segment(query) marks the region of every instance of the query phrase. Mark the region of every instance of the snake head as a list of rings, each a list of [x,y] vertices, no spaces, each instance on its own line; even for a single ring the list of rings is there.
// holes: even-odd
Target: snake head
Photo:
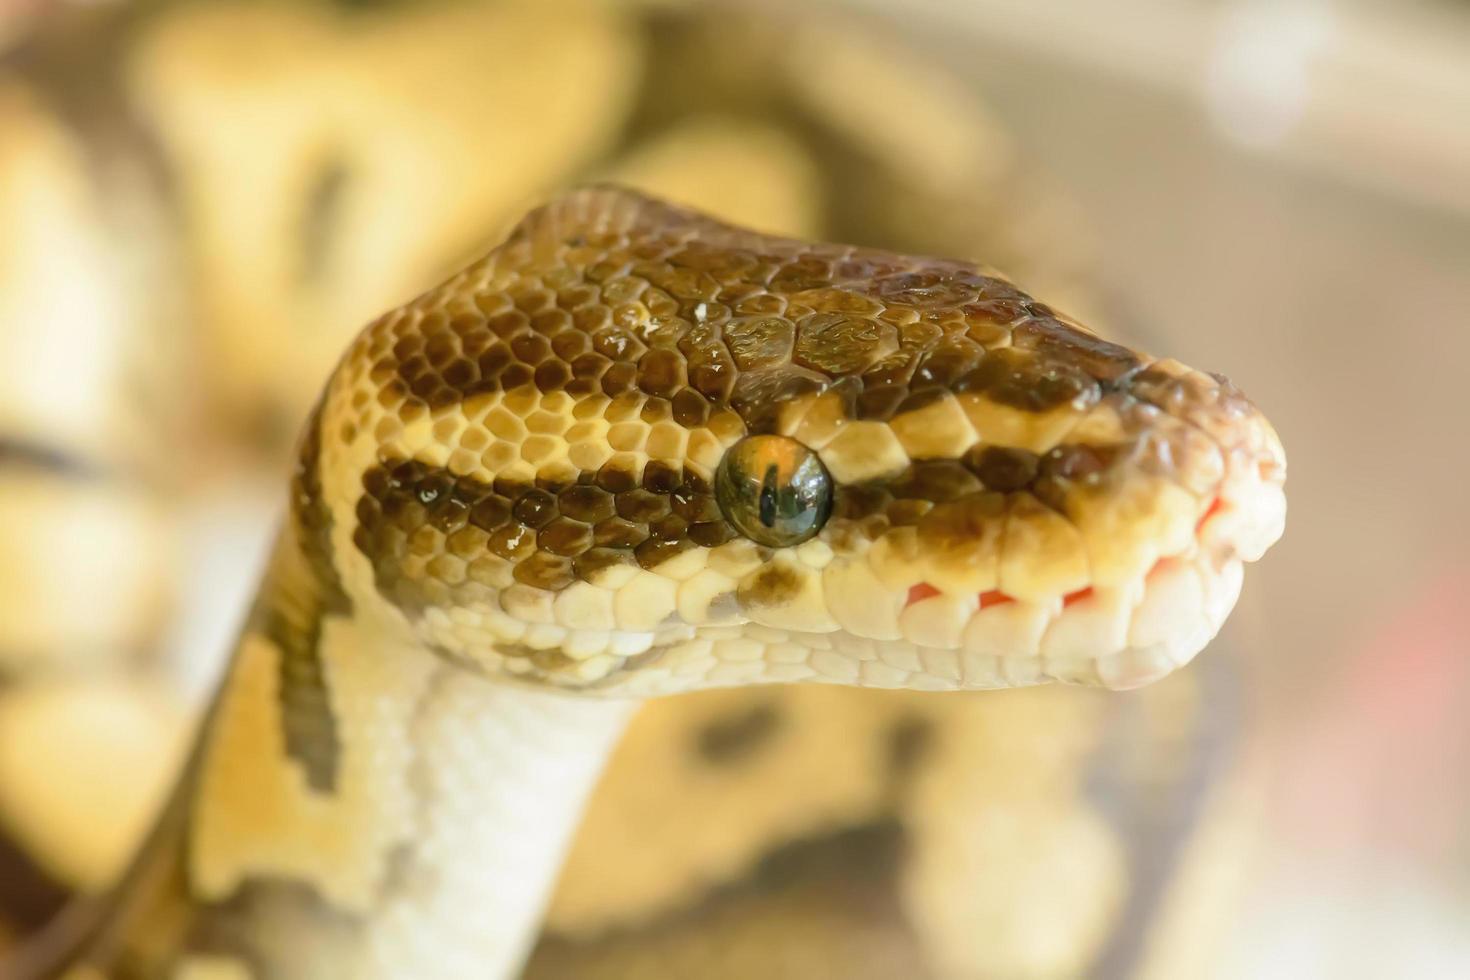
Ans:
[[[577,190],[532,213],[486,258],[365,329],[334,374],[308,438],[322,513],[309,523],[349,599],[436,652],[487,674],[568,689],[644,696],[719,684],[806,680],[903,688],[994,688],[1056,680],[1123,688],[1152,681],[1188,661],[1215,635],[1238,597],[1243,562],[1258,558],[1283,530],[1285,454],[1268,421],[1230,382],[1107,341],[974,264],[763,236],[614,187]]]

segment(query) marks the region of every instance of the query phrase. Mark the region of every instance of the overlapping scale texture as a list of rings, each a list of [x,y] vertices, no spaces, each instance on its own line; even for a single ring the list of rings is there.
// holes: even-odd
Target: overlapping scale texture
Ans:
[[[404,609],[444,606],[483,598],[482,590],[497,590],[515,583],[557,592],[578,581],[593,582],[600,572],[623,564],[651,570],[693,547],[715,548],[735,536],[723,518],[708,483],[700,475],[656,461],[646,464],[639,480],[617,467],[586,473],[567,485],[544,481],[526,486],[506,479],[488,483],[409,459],[391,466],[374,467],[364,477],[364,494],[357,503],[356,545],[372,559],[377,587]]]
[[[518,623],[545,606],[546,630],[509,628],[519,641],[582,661],[609,648],[595,636],[636,630],[660,648],[691,641],[714,617],[802,633],[848,632],[859,643],[900,635],[919,649],[1053,656],[1064,666],[1034,672],[1096,681],[1096,655],[1126,648],[1134,613],[1153,608],[1144,587],[1169,560],[1224,565],[1260,553],[1280,531],[1281,446],[1257,411],[1227,383],[1100,339],[996,276],[965,263],[765,237],[615,189],[576,191],[528,217],[491,256],[368,328],[349,353],[331,390],[324,422],[340,440],[369,447],[350,521],[376,590],[409,615],[441,620],[472,606]],[[710,489],[724,450],[752,432],[795,437],[818,453],[836,488],[819,564],[741,541]],[[1141,634],[1170,642],[1179,634],[1155,612]],[[841,582],[865,598],[861,609],[837,594]],[[505,652],[505,628],[484,640]],[[1194,595],[1172,578],[1173,595]]]

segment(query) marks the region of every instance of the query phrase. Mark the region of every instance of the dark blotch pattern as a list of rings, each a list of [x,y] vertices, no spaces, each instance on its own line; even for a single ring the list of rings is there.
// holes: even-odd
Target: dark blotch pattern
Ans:
[[[884,419],[942,390],[982,391],[1003,403],[1034,412],[1091,398],[1138,366],[1136,355],[1073,326],[1011,284],[963,263],[755,235],[661,203],[603,188],[574,195],[529,216],[497,254],[498,266],[517,271],[511,284],[466,292],[455,281],[375,324],[365,339],[371,371],[384,387],[385,406],[413,413],[441,408],[485,392],[528,386],[578,395],[638,393],[675,401],[684,424],[697,424],[709,403],[736,407],[752,432],[770,431],[769,408],[792,396],[841,384],[860,417]],[[582,226],[611,210],[627,215],[622,231]],[[551,255],[531,244],[553,221],[561,242]]]
[[[511,565],[511,582],[555,591],[613,565],[632,562],[648,569],[692,546],[716,547],[736,535],[723,518],[709,484],[694,472],[654,461],[638,476],[610,465],[564,486],[455,478],[445,470],[415,461],[402,461],[370,469],[364,476],[354,542],[373,563],[377,587],[406,610],[446,604],[475,591],[504,585],[504,562]]]
[[[739,585],[736,596],[744,608],[758,608],[764,606],[779,606],[792,600],[800,591],[802,580],[790,567],[780,564],[768,564]]]
[[[333,522],[320,482],[321,428],[319,405],[306,427],[291,484],[291,510],[294,540],[303,560],[312,570],[312,590],[262,596],[252,617],[253,625],[279,649],[280,697],[286,754],[302,765],[309,785],[320,792],[334,790],[340,761],[341,744],[320,653],[322,621],[326,615],[350,616],[352,607],[336,571],[330,538]],[[271,577],[270,581],[296,582],[295,576]]]
[[[704,760],[715,765],[733,765],[749,758],[772,740],[779,732],[783,718],[775,703],[763,700],[736,714],[716,717],[697,731],[695,743],[696,752]]]
[[[936,506],[1025,491],[1033,494],[1053,509],[1064,513],[1068,494],[1101,479],[1126,460],[1131,447],[1063,444],[1040,456],[1022,449],[977,445],[958,460],[939,459],[914,461],[905,471],[888,480],[854,485],[837,485],[831,519],[847,523],[874,540],[889,528],[918,525]]]
[[[935,733],[932,720],[916,715],[910,715],[902,718],[894,724],[889,734],[889,759],[893,773],[901,778],[910,775],[923,760],[926,753],[933,745]]]
[[[102,470],[95,464],[55,446],[0,434],[0,470],[12,469],[37,471],[68,478],[86,479],[102,475]]]

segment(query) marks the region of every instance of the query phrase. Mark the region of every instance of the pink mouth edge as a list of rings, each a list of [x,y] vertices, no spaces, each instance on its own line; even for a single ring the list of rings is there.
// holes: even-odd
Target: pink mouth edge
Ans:
[[[904,608],[941,594],[941,590],[925,582],[910,587]],[[1017,601],[1014,597],[998,590],[989,590],[979,594],[979,609],[983,610],[994,606]],[[1200,534],[1209,520],[1224,510],[1225,506],[1223,499],[1217,495],[1196,524],[1195,533]],[[1089,597],[1093,592],[1093,588],[1089,586],[1067,594],[1063,598],[1063,608],[1070,606]],[[1158,559],[1145,577],[1153,575],[1173,562],[1175,558],[1168,557]]]

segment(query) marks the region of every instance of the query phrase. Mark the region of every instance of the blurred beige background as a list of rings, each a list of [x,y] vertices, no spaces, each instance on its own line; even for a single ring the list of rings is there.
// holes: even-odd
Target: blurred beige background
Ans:
[[[1234,377],[1274,420],[1290,455],[1288,534],[1248,579],[1240,610],[1210,656],[1227,661],[1234,767],[1185,868],[1199,894],[1232,899],[1172,902],[1153,959],[1167,965],[1169,936],[1197,937],[1192,915],[1224,938],[1210,964],[1220,977],[1470,976],[1470,519],[1464,506],[1470,321],[1470,4],[1448,0],[1118,0],[921,0],[742,6],[733,33],[657,27],[700,3],[588,4],[573,19],[527,4],[31,3],[6,6],[0,39],[0,436],[70,461],[0,485],[0,592],[12,601],[0,648],[7,677],[23,677],[36,663],[173,665],[185,704],[207,686],[212,660],[194,651],[224,648],[275,505],[275,468],[321,375],[352,328],[481,249],[523,205],[571,180],[615,175],[780,230],[975,256],[1013,272],[1022,284],[1151,348]],[[138,692],[131,666],[116,689],[0,714],[0,808],[7,763],[70,718],[107,716],[141,756],[174,739],[188,708]],[[69,851],[77,877],[106,859]]]

